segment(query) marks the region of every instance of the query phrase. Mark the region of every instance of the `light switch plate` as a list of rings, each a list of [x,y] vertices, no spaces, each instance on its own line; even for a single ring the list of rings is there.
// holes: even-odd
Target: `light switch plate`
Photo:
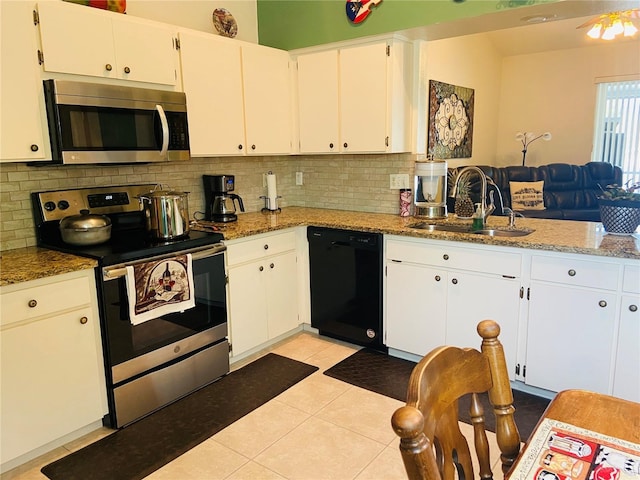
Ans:
[[[409,188],[409,174],[390,174],[390,189],[404,189]]]

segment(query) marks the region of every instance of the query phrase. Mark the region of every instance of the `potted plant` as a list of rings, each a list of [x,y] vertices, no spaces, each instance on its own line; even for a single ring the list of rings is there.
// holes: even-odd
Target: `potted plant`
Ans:
[[[640,192],[635,192],[640,189],[640,183],[635,183],[624,187],[616,185],[609,185],[604,188],[601,187],[602,193],[598,196],[601,219],[606,232],[614,234],[627,235],[633,234],[640,224]]]

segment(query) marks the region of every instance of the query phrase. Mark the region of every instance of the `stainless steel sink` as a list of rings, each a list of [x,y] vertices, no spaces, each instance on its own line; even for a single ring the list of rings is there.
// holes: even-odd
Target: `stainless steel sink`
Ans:
[[[426,222],[420,222],[414,224],[408,225],[410,228],[414,228],[429,231],[439,231],[461,233],[472,233],[470,226],[462,225],[456,225],[434,224]]]
[[[498,229],[485,229],[473,231],[469,225],[438,224],[426,222],[420,222],[408,225],[408,227],[429,231],[437,231],[459,233],[465,233],[469,234],[490,236],[511,237],[517,237],[529,235],[534,230],[520,230]]]
[[[519,237],[528,235],[534,231],[532,230],[508,230],[488,229],[485,229],[472,232],[471,233],[479,235],[493,236],[506,237]]]

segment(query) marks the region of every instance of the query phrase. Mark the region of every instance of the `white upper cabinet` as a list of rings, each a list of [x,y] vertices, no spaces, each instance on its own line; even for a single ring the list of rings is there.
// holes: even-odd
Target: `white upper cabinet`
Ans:
[[[291,142],[292,138],[291,125],[291,96],[289,62],[290,58],[288,52],[268,47],[250,44],[242,44],[242,55],[243,78],[247,150],[248,154],[287,154],[292,152]]]
[[[291,114],[289,56],[288,52],[204,33],[181,29],[179,33],[182,83],[187,99],[191,149],[192,156],[243,155],[291,154],[292,125]]]
[[[385,152],[389,138],[387,131],[387,46],[385,41],[373,44],[341,49],[339,59],[339,75],[341,108],[340,117],[341,148],[345,152]]]
[[[41,37],[44,60],[44,71],[170,85],[177,85],[176,65],[176,51],[174,47],[174,31],[171,26],[103,10],[65,2],[43,2],[38,4]]]
[[[298,91],[299,139],[300,143],[299,148],[300,153],[331,153],[340,151],[339,140],[340,136],[339,132],[338,67],[338,49],[301,55],[297,59]]]
[[[241,48],[239,43],[216,36],[191,30],[179,30],[182,80],[183,88],[187,98],[187,106],[191,152],[192,156],[208,156],[241,154],[246,150],[245,143],[241,59]]]
[[[26,1],[1,1],[0,6],[0,41],[1,57],[0,80],[0,161],[26,161],[43,160],[50,156],[50,151],[44,106],[43,87],[40,79],[37,52],[37,30],[33,23],[34,4]]]
[[[358,43],[325,50],[303,50],[296,52],[298,97],[298,117],[300,144],[300,153],[383,153],[406,152],[411,150],[411,132],[412,52],[410,43],[399,39],[390,39],[364,43]]]

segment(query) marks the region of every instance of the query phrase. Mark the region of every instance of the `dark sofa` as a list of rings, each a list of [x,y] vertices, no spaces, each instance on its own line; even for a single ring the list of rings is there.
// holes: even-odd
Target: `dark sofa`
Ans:
[[[478,165],[488,177],[492,179],[499,191],[492,187],[488,187],[494,191],[495,215],[503,215],[502,207],[511,207],[510,181],[525,182],[544,181],[543,195],[545,210],[517,210],[518,213],[530,218],[562,219],[601,222],[597,197],[603,187],[613,184],[622,185],[622,170],[608,163],[602,162],[590,162],[584,165],[576,165],[557,163],[535,167],[519,166],[498,167],[482,165]],[[479,198],[480,184],[478,175],[474,175],[471,187],[474,201]],[[449,212],[453,212],[453,201],[448,202]]]

